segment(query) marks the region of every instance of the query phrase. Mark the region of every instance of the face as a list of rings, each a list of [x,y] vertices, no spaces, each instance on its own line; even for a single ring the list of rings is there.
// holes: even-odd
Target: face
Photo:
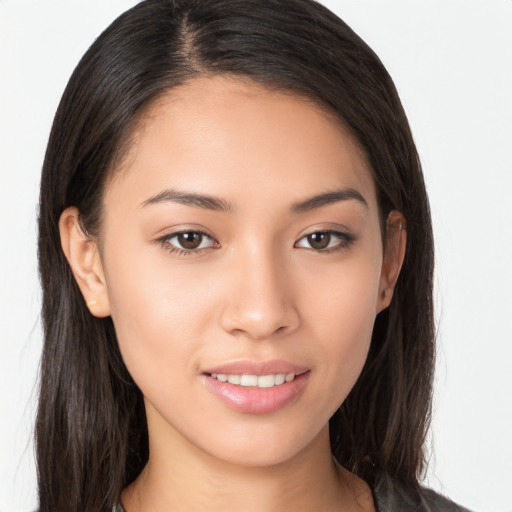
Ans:
[[[250,465],[268,465],[288,460],[315,441],[356,382],[366,358],[376,314],[387,304],[382,292],[389,284],[385,269],[376,193],[370,173],[348,130],[309,101],[290,95],[270,91],[255,84],[222,77],[197,79],[173,91],[155,105],[134,138],[133,147],[106,192],[100,240],[106,304],[113,319],[124,361],[146,400],[150,436],[178,440],[219,459]]]

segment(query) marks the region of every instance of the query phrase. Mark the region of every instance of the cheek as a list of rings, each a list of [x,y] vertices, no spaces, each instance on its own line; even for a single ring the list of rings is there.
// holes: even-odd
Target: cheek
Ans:
[[[370,264],[362,265],[357,264],[338,268],[329,275],[324,275],[322,281],[324,285],[323,289],[311,287],[315,291],[307,295],[302,310],[307,312],[307,321],[314,344],[314,356],[317,360],[318,370],[327,384],[325,401],[329,402],[332,413],[341,404],[357,380],[366,360],[370,344],[375,319],[379,280],[379,265]]]
[[[131,375],[141,388],[154,386],[155,375],[164,376],[182,374],[190,370],[195,363],[194,355],[201,331],[210,316],[208,294],[210,290],[205,290],[199,272],[192,275],[183,267],[170,266],[167,254],[160,249],[151,247],[147,250],[131,251],[119,251],[114,248],[109,252],[106,260],[108,291],[111,304],[112,316],[122,356]]]

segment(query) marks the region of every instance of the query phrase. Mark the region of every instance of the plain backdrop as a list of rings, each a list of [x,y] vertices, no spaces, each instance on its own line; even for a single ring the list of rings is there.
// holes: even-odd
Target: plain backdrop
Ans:
[[[378,53],[394,79],[406,109],[423,163],[432,209],[437,246],[436,300],[439,340],[434,419],[431,440],[430,469],[425,483],[477,512],[512,512],[512,370],[512,98],[512,0],[325,0],[325,4],[339,14]],[[37,387],[36,379],[41,346],[39,313],[40,299],[36,258],[36,209],[40,169],[54,112],[71,71],[94,38],[120,13],[136,2],[128,0],[0,0],[0,512],[32,511],[36,505],[32,433]]]

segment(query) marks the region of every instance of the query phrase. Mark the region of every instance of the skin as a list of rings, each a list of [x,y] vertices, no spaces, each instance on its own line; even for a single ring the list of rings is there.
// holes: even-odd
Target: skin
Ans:
[[[355,384],[366,358],[376,314],[389,305],[405,252],[405,218],[393,211],[387,220],[385,252],[375,188],[369,169],[348,129],[308,100],[269,90],[248,81],[219,76],[198,78],[171,92],[155,104],[136,134],[130,152],[105,192],[100,240],[88,238],[79,228],[77,209],[68,208],[60,220],[62,246],[92,315],[112,316],[125,364],[145,396],[151,456],[142,474],[121,496],[127,512],[146,511],[243,510],[247,511],[302,510],[375,510],[368,485],[331,460],[327,422]],[[232,410],[203,385],[204,369],[238,360],[265,361],[273,359],[285,360],[309,369],[308,381],[294,401],[271,413],[253,414]],[[214,196],[230,207],[218,211],[172,200],[147,201],[169,190]],[[348,198],[297,212],[293,206],[319,194],[348,189],[358,192],[364,201]],[[199,249],[182,254],[176,231],[205,232]],[[330,231],[342,232],[342,237],[331,236],[329,249],[314,248],[307,234]]]

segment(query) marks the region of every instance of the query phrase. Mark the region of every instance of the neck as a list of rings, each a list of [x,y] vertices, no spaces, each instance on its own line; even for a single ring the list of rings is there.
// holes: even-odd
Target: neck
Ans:
[[[270,466],[246,466],[220,460],[188,442],[178,434],[166,437],[164,443],[161,436],[152,436],[150,431],[150,458],[143,472],[122,494],[122,501],[127,512],[178,512],[242,510],[250,512],[293,510],[351,511],[374,510],[370,490],[362,481],[338,465],[331,456],[328,428],[328,424],[311,443],[289,460]]]

